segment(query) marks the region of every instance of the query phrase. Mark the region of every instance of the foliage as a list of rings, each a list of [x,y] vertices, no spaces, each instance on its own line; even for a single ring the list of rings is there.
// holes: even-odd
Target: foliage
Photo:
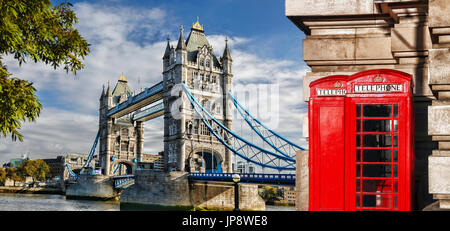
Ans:
[[[6,67],[2,64],[1,59],[6,55],[12,55],[21,65],[28,57],[35,62],[42,62],[51,66],[55,69],[62,65],[67,72],[75,73],[84,67],[81,61],[89,52],[89,45],[74,27],[78,20],[75,14],[71,9],[72,4],[65,2],[53,7],[49,0],[0,0],[0,116],[0,136],[6,137],[10,133],[13,140],[24,140],[19,131],[22,121],[34,121],[39,115],[42,106],[35,95],[35,89],[30,82],[16,78],[12,78]]]
[[[262,198],[266,201],[272,202],[277,199],[278,195],[277,189],[275,187],[267,186],[262,186],[262,188],[260,190],[260,194]]]
[[[27,176],[31,176],[34,182],[39,181],[44,181],[49,178],[50,178],[50,168],[47,163],[40,159],[36,159],[38,160],[26,160],[25,162],[18,166],[17,170],[19,174],[20,175],[24,178]]]
[[[6,170],[2,168],[0,168],[0,184],[4,185],[6,180]]]
[[[9,178],[15,182],[18,181],[24,181],[24,178],[20,177],[17,173],[16,169],[12,168],[7,168],[6,174],[7,178]]]

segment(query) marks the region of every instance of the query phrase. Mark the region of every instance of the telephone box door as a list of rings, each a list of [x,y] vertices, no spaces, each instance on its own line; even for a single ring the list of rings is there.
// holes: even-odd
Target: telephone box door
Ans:
[[[348,130],[347,137],[348,143],[346,152],[349,153],[347,160],[349,166],[347,190],[348,206],[351,210],[407,210],[409,198],[408,194],[409,190],[407,186],[408,170],[407,139],[407,127],[406,98],[397,98],[383,97],[381,98],[347,98],[348,124]]]

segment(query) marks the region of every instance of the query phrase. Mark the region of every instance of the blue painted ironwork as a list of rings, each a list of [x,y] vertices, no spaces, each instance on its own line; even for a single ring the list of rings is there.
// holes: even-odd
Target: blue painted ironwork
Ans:
[[[93,145],[88,156],[88,158],[83,166],[81,172],[80,170],[80,174],[88,174],[95,175],[95,170],[93,169],[90,170],[92,171],[88,171],[88,169],[87,169],[90,165],[95,153],[96,147],[99,139],[100,133],[100,129],[97,134]]]
[[[114,187],[116,188],[120,188],[124,186],[124,184],[125,184],[131,181],[134,181],[134,176],[126,176],[128,177],[120,178],[115,178],[114,181]]]
[[[240,182],[244,183],[267,184],[292,185],[295,185],[296,178],[296,174],[264,174],[256,173],[252,174],[248,173],[242,173],[244,174],[239,174],[240,178]],[[229,182],[233,182],[232,177],[233,173],[189,173],[188,178],[195,181],[216,181]]]
[[[242,116],[249,126],[260,138],[277,152],[285,156],[295,158],[297,150],[306,150],[283,137],[278,134],[266,126],[257,119],[237,101],[237,99],[229,91],[229,95],[235,107],[238,111],[241,116]]]
[[[191,103],[191,105],[195,111],[200,117],[202,122],[205,124],[208,129],[218,140],[221,143],[235,154],[247,161],[263,167],[275,169],[280,171],[285,170],[295,170],[295,158],[278,154],[264,149],[249,142],[233,132],[214,118],[195,98],[190,92],[185,84],[181,83],[187,96]],[[215,128],[212,128],[213,124],[216,124]]]
[[[152,115],[152,114],[157,113],[164,110],[164,105],[162,102],[155,105],[144,110],[135,112],[132,118],[133,121],[135,121],[147,116]]]
[[[75,182],[78,178],[78,177],[73,171],[70,167],[69,164],[66,163],[65,165],[65,169],[66,167],[68,171],[70,176],[74,178],[75,180]]]
[[[146,88],[145,90],[138,94],[133,96],[133,95],[128,98],[128,100],[116,105],[116,107],[111,108],[107,114],[108,117],[116,113],[121,111],[130,106],[140,102],[141,101],[149,97],[159,93],[163,91],[163,83],[161,80],[161,82],[149,88]]]

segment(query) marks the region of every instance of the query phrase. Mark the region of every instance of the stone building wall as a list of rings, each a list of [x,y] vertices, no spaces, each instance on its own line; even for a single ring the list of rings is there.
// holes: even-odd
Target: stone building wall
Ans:
[[[447,0],[285,0],[285,15],[301,30],[305,33],[306,37],[303,41],[303,59],[312,70],[303,77],[303,98],[306,102],[309,97],[309,83],[322,77],[339,74],[349,75],[365,70],[383,68],[399,70],[411,74],[413,78],[415,137],[415,184],[414,209],[419,210],[432,203],[433,199],[438,199],[442,208],[448,208],[450,197],[450,127],[450,53],[450,4]]]

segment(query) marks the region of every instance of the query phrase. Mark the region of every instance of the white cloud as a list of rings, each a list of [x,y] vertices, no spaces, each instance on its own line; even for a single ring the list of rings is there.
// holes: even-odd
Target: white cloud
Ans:
[[[64,153],[88,153],[94,140],[98,127],[98,104],[103,85],[109,81],[113,88],[122,71],[127,78],[130,88],[139,91],[138,78],[142,87],[148,87],[162,80],[162,57],[166,44],[165,37],[169,34],[178,39],[178,24],[170,22],[168,13],[159,8],[148,9],[131,7],[108,7],[80,2],[74,6],[80,23],[77,27],[91,45],[91,53],[85,58],[85,68],[75,76],[42,64],[28,63],[18,67],[17,62],[8,56],[5,60],[10,71],[19,77],[32,81],[39,92],[50,92],[59,98],[43,101],[43,110],[36,123],[25,123],[21,131],[24,136],[24,142],[11,142],[9,138],[0,140],[0,164],[28,152],[32,158],[53,158]],[[254,55],[245,49],[246,44],[252,43],[251,39],[239,37],[228,37],[233,61],[233,86],[239,101],[271,128],[297,143],[304,144],[301,140],[301,118],[306,112],[306,105],[302,100],[301,80],[306,68],[301,64],[286,60],[268,59]],[[145,124],[145,152],[155,153],[163,149],[163,118],[158,118]],[[225,45],[225,35],[209,35],[208,39],[217,56],[221,56]],[[240,123],[236,114],[233,128],[240,129]]]

